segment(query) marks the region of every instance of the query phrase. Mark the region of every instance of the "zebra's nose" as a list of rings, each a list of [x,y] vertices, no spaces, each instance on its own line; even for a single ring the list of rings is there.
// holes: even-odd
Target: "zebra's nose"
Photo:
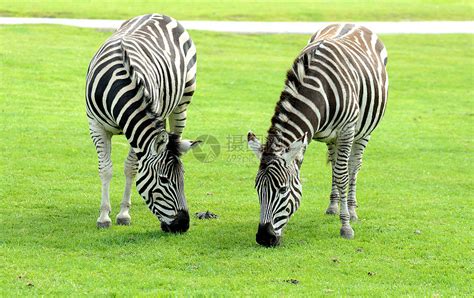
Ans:
[[[264,224],[259,224],[258,231],[256,235],[256,242],[261,245],[264,246],[268,247],[272,247],[276,246],[280,244],[280,236],[277,236],[271,223],[268,223]]]
[[[169,224],[167,224],[163,222],[161,224],[161,229],[165,232],[178,233],[182,233],[186,232],[189,228],[189,222],[190,220],[188,211],[184,210],[179,210],[173,221]]]

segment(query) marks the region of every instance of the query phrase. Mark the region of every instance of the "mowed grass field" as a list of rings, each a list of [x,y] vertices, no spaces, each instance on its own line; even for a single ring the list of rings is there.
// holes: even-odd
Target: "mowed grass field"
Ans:
[[[473,35],[381,35],[388,49],[390,82],[389,103],[385,118],[374,134],[366,152],[358,186],[359,222],[353,225],[356,239],[350,241],[339,238],[339,219],[324,214],[330,190],[330,167],[326,165],[325,144],[310,143],[302,170],[303,204],[287,226],[281,248],[267,249],[254,243],[259,217],[259,204],[253,185],[258,163],[243,141],[249,128],[261,136],[268,128],[274,106],[282,89],[285,73],[309,37],[302,35],[235,35],[190,31],[198,49],[198,88],[189,110],[189,120],[184,136],[192,139],[211,134],[221,143],[221,153],[215,162],[201,163],[191,154],[184,157],[187,199],[191,213],[209,210],[219,215],[217,220],[202,221],[192,217],[190,232],[180,235],[165,234],[134,188],[131,227],[113,226],[107,230],[97,230],[96,225],[100,200],[100,182],[97,172],[97,157],[88,133],[84,97],[85,74],[89,61],[99,46],[112,33],[58,26],[0,26],[0,296],[89,294],[94,295],[132,295],[343,296],[472,296],[473,145],[474,127],[473,74]],[[126,140],[120,135],[113,138],[114,177],[111,186],[112,218],[118,213],[124,184],[123,162],[128,149]]]
[[[5,0],[0,0],[0,16],[75,18],[116,19],[127,19],[137,15],[153,12],[157,12],[170,15],[179,20],[220,20],[251,21],[359,21],[458,20],[473,20],[474,2],[467,0],[369,0],[357,1],[337,0],[333,1],[325,0],[272,1],[238,0],[222,0],[218,1],[206,0],[140,0],[136,1],[124,0],[106,0],[98,2],[90,0],[73,1],[67,0],[21,0],[17,1]]]

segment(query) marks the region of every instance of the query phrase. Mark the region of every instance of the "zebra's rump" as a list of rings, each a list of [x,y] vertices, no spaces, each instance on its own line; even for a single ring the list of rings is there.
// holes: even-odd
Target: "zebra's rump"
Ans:
[[[155,14],[150,14],[137,17],[127,21],[100,47],[90,63],[87,75],[86,92],[87,116],[110,131],[117,133],[123,130],[126,134],[127,127],[140,119],[145,119],[152,114],[146,113],[146,109],[161,121],[165,120],[180,103],[184,95],[186,86],[192,84],[195,80],[196,51],[193,43],[185,29],[174,19],[166,16]]]
[[[334,24],[326,27],[315,33],[311,38],[307,48],[311,48],[314,43],[323,42],[322,46],[319,47],[321,52],[327,51],[327,57],[330,56],[332,61],[338,61],[341,74],[345,70],[350,71],[356,75],[350,77],[357,82],[354,87],[354,94],[357,101],[359,114],[355,129],[356,131],[355,140],[368,136],[375,128],[383,116],[385,109],[387,97],[388,82],[388,78],[386,70],[387,56],[387,52],[385,47],[381,40],[375,34],[365,27],[352,24]],[[324,57],[318,57],[320,60]],[[342,66],[346,63],[346,67]]]

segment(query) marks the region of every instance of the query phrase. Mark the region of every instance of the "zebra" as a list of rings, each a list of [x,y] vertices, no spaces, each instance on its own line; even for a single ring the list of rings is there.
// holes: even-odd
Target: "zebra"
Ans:
[[[186,232],[189,227],[189,214],[184,193],[184,171],[180,156],[199,144],[199,141],[182,140],[181,135],[186,124],[186,112],[196,87],[196,70],[197,64],[196,49],[187,31],[174,19],[168,16],[157,14],[147,14],[125,21],[120,27],[99,49],[90,62],[87,74],[85,95],[87,115],[91,137],[96,149],[99,161],[99,174],[102,184],[102,193],[99,218],[96,227],[105,228],[111,226],[110,211],[109,187],[112,176],[111,139],[113,135],[124,134],[130,145],[129,152],[124,164],[124,172],[126,179],[120,211],[116,217],[116,224],[123,225],[130,225],[131,189],[135,175],[137,189],[149,208],[161,223],[161,229],[166,232]],[[169,133],[166,129],[167,119],[169,123]]]
[[[332,187],[327,214],[337,214],[340,203],[341,236],[349,240],[355,236],[349,220],[357,220],[356,207],[356,178],[362,162],[362,156],[372,133],[384,115],[388,93],[387,52],[381,40],[367,28],[352,24],[332,24],[317,31],[310,39],[307,45],[296,58],[291,69],[287,73],[284,89],[276,106],[267,135],[266,142],[263,146],[251,130],[248,134],[248,145],[261,161],[255,182],[260,204],[260,221],[256,238],[257,243],[266,246],[274,246],[279,245],[283,229],[300,204],[302,192],[300,169],[308,143],[312,140],[327,143],[328,159],[332,165]]]

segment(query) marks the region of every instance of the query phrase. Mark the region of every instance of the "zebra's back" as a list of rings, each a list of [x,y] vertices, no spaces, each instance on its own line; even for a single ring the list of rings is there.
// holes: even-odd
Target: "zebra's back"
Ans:
[[[124,132],[131,141],[127,131],[142,125],[143,130],[155,120],[165,120],[186,95],[186,88],[195,83],[196,65],[196,51],[193,43],[187,32],[177,21],[170,17],[156,14],[151,14],[136,17],[125,22],[99,49],[90,63],[87,75],[86,92],[87,116],[91,119],[113,133]]]
[[[355,140],[369,135],[376,127],[383,115],[386,106],[388,79],[385,67],[387,60],[385,47],[375,34],[366,28],[350,24],[329,25],[315,33],[295,61],[293,67],[289,72],[284,93],[290,93],[287,105],[278,104],[285,110],[295,115],[297,125],[311,135],[313,139],[328,142],[332,142],[341,128],[355,121]],[[289,138],[288,143],[292,142],[300,133],[294,130],[295,137]],[[290,108],[299,110],[300,114],[292,112]]]

